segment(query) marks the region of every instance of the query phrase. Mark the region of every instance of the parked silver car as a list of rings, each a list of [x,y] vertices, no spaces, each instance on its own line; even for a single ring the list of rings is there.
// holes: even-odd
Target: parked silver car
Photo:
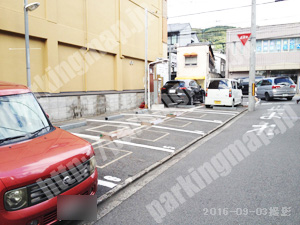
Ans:
[[[296,86],[292,79],[288,77],[275,77],[271,78],[265,78],[260,81],[256,84],[256,94],[258,98],[264,99],[268,101],[274,98],[287,98],[287,100],[292,100],[296,92]]]

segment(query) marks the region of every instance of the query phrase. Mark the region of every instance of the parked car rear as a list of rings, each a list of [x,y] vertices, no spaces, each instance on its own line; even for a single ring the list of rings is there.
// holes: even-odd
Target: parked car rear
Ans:
[[[288,77],[274,77],[270,78],[265,78],[257,83],[256,88],[256,94],[258,98],[264,99],[267,101],[271,100],[274,98],[285,98],[288,100],[292,100],[292,99],[296,93],[296,86],[292,79]]]
[[[97,188],[97,173],[95,155],[93,148],[90,143],[68,132],[53,126],[33,94],[24,86],[0,82],[0,200],[0,224],[8,225],[51,224],[57,221],[57,195],[95,195]]]
[[[244,95],[248,95],[249,93],[249,77],[244,77],[246,78],[239,79],[240,81],[241,86],[242,84],[242,94]],[[263,79],[265,77],[260,76],[256,76],[255,79],[255,83],[256,83]]]
[[[177,104],[192,105],[197,102],[199,102],[203,103],[204,101],[205,95],[205,91],[199,86],[195,80],[172,80],[174,81],[169,81],[162,87],[161,92],[161,99],[165,106],[175,105]]]
[[[209,82],[208,89],[207,87],[206,93],[205,104],[207,108],[216,105],[232,106],[243,103],[242,102],[242,97],[243,99],[241,88],[242,88],[237,81],[238,80],[230,79],[226,79],[220,78],[222,79],[211,79]]]

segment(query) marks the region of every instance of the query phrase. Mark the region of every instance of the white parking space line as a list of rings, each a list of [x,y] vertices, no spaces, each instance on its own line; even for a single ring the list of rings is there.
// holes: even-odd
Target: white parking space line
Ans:
[[[110,133],[106,131],[97,130],[98,128],[109,127],[116,127],[116,129],[112,131],[117,131],[125,128],[129,128],[128,126],[114,125],[113,125],[106,124],[99,126],[86,129],[84,130],[98,133],[102,133],[105,132]]]
[[[99,136],[95,136],[83,134],[75,133],[71,133],[77,136],[82,138],[86,138],[92,140],[100,141],[100,137]]]
[[[196,110],[192,112],[194,113],[198,113],[213,114],[227,115],[231,115],[234,116],[238,114],[240,112],[228,112],[212,111],[200,110]]]
[[[98,185],[104,186],[110,188],[115,188],[113,187],[117,186],[117,184],[110,182],[98,179]]]
[[[151,127],[161,129],[163,129],[176,131],[181,132],[187,133],[198,134],[204,135],[205,133],[202,131],[193,131],[181,129],[173,128],[169,127],[155,126],[157,125]]]
[[[196,121],[200,122],[215,123],[221,124],[224,122],[217,120],[210,120],[198,119],[186,117],[176,117],[177,119],[186,120]]]
[[[136,126],[142,126],[142,125],[138,123],[134,123],[119,121],[115,121],[99,120],[89,119],[86,121],[93,122],[108,123],[122,124],[126,124]],[[134,115],[136,115],[135,113]]]
[[[279,103],[261,103],[261,105],[281,105],[283,104],[288,105],[292,105],[296,103],[292,102],[281,102]]]
[[[183,128],[181,127],[185,127],[193,123],[191,122],[184,122],[184,124],[180,125],[179,126],[178,121],[174,121],[173,122],[174,118],[173,118],[169,119],[170,120],[164,122],[164,125],[173,126]]]
[[[186,117],[184,117],[178,116],[180,117],[176,117],[176,119],[187,120],[202,122],[215,123],[217,123],[220,124],[224,122],[217,120],[210,120],[198,119]],[[147,117],[145,116],[152,117],[157,117],[166,118],[166,116],[154,115],[140,115],[144,117],[144,116]],[[122,114],[125,115],[133,115],[137,116],[140,114]]]
[[[159,117],[164,118],[167,117],[163,115],[159,115],[147,114],[133,114],[123,113],[122,115],[140,117]]]
[[[159,137],[155,139],[152,138],[153,139],[149,139],[137,137],[133,137],[134,139],[138,139],[152,142],[156,142],[161,139],[167,136],[168,135],[170,134],[166,132],[155,131],[147,130],[149,132],[154,132],[163,134]],[[143,132],[145,131],[141,131],[141,133]],[[150,138],[152,137],[148,137]]]
[[[94,148],[96,152],[99,148],[110,151],[112,151],[124,152],[127,153],[123,155],[105,164],[101,166],[99,166],[97,165],[96,167],[101,169],[107,167],[109,165],[110,165],[115,162],[133,153],[133,152],[128,151],[124,150],[121,150],[113,148],[108,147],[104,147],[105,145],[102,146]],[[110,144],[112,143],[108,143],[106,145]]]
[[[92,142],[92,146],[95,146],[104,142],[106,141],[103,139],[101,139],[97,141],[93,143]]]
[[[173,153],[174,151],[175,150],[170,150],[158,147],[156,147],[148,145],[139,144],[135,143],[122,141],[118,140],[117,140],[113,141],[113,142],[121,144],[134,146],[139,147],[151,149],[161,151]]]

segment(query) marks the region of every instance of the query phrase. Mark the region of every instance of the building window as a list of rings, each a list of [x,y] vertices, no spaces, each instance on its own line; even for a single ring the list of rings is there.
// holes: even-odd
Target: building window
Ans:
[[[288,39],[283,39],[283,51],[288,51]]]
[[[296,39],[290,39],[290,42],[289,47],[290,51],[295,51],[296,49]]]
[[[264,40],[263,43],[263,52],[268,52],[269,50],[269,41],[268,40]]]
[[[276,46],[275,48],[276,43],[275,40],[270,40],[269,51],[270,52],[276,52]]]
[[[299,52],[300,50],[300,38],[297,38],[296,41],[296,48]]]
[[[192,66],[197,65],[197,56],[192,56],[194,57],[185,57],[185,66]]]
[[[178,43],[178,35],[174,34],[173,34],[169,36],[168,37],[168,44],[170,45],[174,45]]]
[[[279,40],[276,40],[276,52],[281,52],[281,39],[277,39]]]
[[[262,41],[257,41],[256,44],[256,52],[262,52]]]

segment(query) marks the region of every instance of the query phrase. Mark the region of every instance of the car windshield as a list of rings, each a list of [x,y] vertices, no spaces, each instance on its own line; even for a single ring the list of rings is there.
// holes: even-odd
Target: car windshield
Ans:
[[[294,84],[292,80],[289,78],[276,78],[274,81],[275,85],[286,84]]]
[[[225,89],[229,88],[228,85],[227,80],[212,80],[209,85],[208,89]]]
[[[170,81],[166,83],[166,86],[170,88],[175,87],[179,87],[177,86],[181,87],[185,87],[185,82],[183,81]]]
[[[42,131],[46,131],[50,129],[50,125],[41,108],[32,93],[28,93],[24,94],[5,96],[0,96],[0,145],[7,141],[24,137],[33,137],[31,136],[36,135]]]

